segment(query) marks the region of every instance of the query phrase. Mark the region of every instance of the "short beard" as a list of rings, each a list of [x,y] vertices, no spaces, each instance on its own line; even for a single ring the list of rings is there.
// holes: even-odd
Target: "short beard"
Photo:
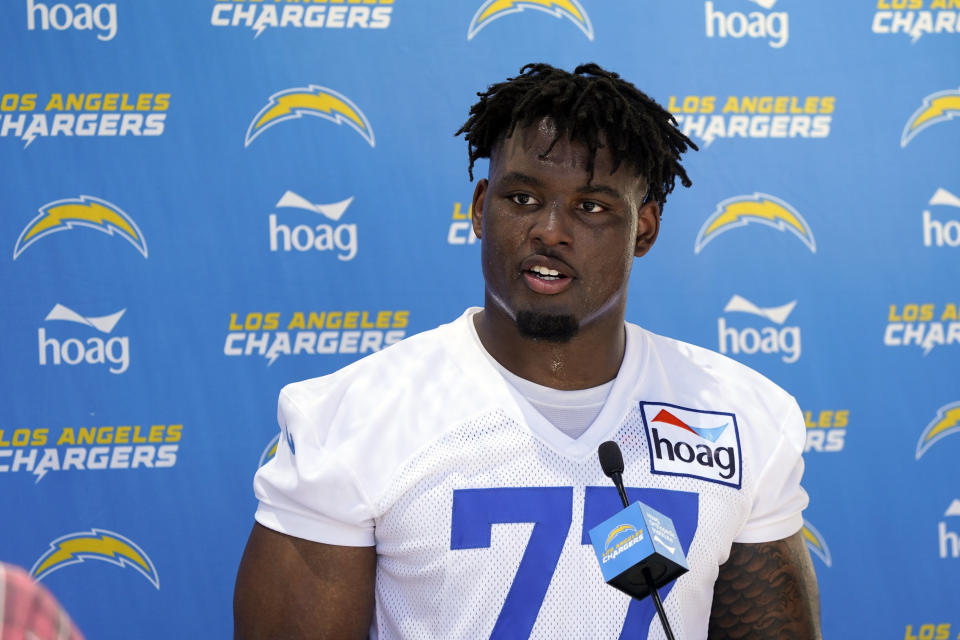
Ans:
[[[578,323],[572,315],[557,315],[528,311],[519,311],[516,316],[516,324],[521,336],[536,340],[544,340],[549,342],[564,343],[570,341],[577,333],[579,329]]]

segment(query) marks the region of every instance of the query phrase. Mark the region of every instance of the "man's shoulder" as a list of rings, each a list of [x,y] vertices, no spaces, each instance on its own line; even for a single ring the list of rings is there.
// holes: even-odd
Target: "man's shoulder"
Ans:
[[[372,375],[377,371],[402,369],[412,373],[421,369],[425,358],[433,361],[442,360],[445,356],[445,346],[448,342],[450,330],[455,323],[446,324],[417,333],[377,351],[364,356],[337,370],[327,374],[290,383],[284,388],[292,394],[315,391],[320,388],[333,386]]]
[[[370,421],[379,418],[396,422],[413,413],[422,413],[428,410],[454,412],[452,408],[459,402],[470,404],[467,400],[474,393],[477,381],[483,382],[482,374],[470,370],[469,360],[475,357],[469,327],[466,323],[470,321],[467,313],[454,321],[409,337],[380,351],[369,355],[333,373],[288,384],[281,390],[281,405],[289,403],[305,416],[320,420]]]
[[[647,346],[641,357],[647,360],[653,358],[666,375],[673,377],[687,385],[714,389],[725,397],[734,398],[764,399],[763,404],[791,403],[794,399],[789,393],[762,373],[721,353],[684,341],[661,335],[635,325],[628,325],[633,335]]]

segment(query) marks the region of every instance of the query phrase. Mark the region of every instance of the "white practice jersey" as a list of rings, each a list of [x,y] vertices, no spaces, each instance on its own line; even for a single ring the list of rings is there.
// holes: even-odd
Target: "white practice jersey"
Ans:
[[[664,638],[651,598],[638,602],[605,584],[587,531],[623,508],[616,490],[600,468],[596,451],[601,442],[614,439],[623,451],[628,496],[672,518],[691,571],[659,591],[676,638],[706,638],[714,582],[733,542],[752,543],[783,539],[799,530],[807,497],[800,485],[805,428],[795,399],[760,374],[719,354],[627,325],[626,355],[603,410],[580,438],[570,439],[548,422],[494,369],[475,334],[472,308],[455,322],[412,337],[327,376],[292,384],[282,391],[278,408],[282,435],[276,456],[256,473],[257,522],[296,537],[334,545],[377,546],[376,607],[371,638],[417,640],[499,638]]]

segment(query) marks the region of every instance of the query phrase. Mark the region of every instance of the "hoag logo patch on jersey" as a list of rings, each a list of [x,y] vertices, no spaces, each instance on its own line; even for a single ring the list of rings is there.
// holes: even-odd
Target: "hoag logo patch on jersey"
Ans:
[[[740,488],[742,475],[742,461],[736,416],[732,413],[692,409],[663,403],[640,402],[640,407],[646,432],[651,461],[651,472],[655,474],[687,476]]]

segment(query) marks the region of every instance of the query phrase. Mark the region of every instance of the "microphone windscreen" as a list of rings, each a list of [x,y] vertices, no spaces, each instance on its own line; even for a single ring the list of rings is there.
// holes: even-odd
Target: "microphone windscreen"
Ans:
[[[601,444],[598,449],[598,455],[601,466],[604,472],[608,477],[612,477],[616,473],[623,473],[624,469],[624,464],[620,448],[615,441],[606,441]]]

